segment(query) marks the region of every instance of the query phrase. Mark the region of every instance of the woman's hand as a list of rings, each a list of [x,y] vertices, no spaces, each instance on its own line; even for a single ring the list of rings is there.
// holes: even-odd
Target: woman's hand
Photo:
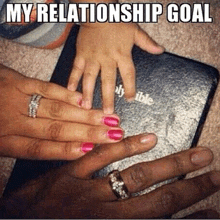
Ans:
[[[123,218],[135,219],[138,218],[158,218],[170,215],[195,203],[214,193],[220,189],[220,172],[214,171],[191,179],[178,181],[161,187],[147,194],[130,198],[125,200],[118,200],[111,188],[108,176],[101,179],[91,179],[91,175],[96,171],[113,162],[151,149],[156,143],[156,137],[151,134],[147,134],[125,139],[118,143],[99,146],[84,156],[75,161],[56,170],[52,171],[38,179],[34,180],[17,192],[13,193],[9,198],[3,198],[1,211],[2,217],[7,218],[90,218],[116,219]],[[213,154],[208,148],[198,147],[149,162],[140,163],[123,170],[120,174],[127,188],[130,193],[135,193],[164,180],[188,173],[201,168],[210,164],[213,158]]]
[[[94,143],[112,143],[120,141],[123,136],[123,132],[119,127],[119,119],[117,115],[105,115],[102,111],[94,110],[86,110],[79,107],[82,97],[80,93],[76,92],[72,92],[60,86],[50,83],[25,77],[13,70],[0,65],[0,120],[0,156],[6,156],[20,158],[47,159],[74,159],[84,155],[86,151],[91,150]],[[31,95],[36,93],[44,96],[40,101],[39,107],[37,111],[37,118],[28,117],[28,106],[30,101]]]
[[[132,101],[135,97],[135,68],[133,62],[131,53],[133,45],[135,44],[141,48],[153,54],[163,54],[164,48],[160,46],[147,35],[137,24],[131,23],[103,23],[105,24],[97,23],[93,24],[91,23],[87,23],[81,25],[77,40],[77,54],[74,63],[72,72],[69,80],[68,89],[75,91],[79,81],[83,74],[83,92],[82,107],[89,110],[92,106],[93,95],[96,79],[100,70],[101,73],[103,105],[104,113],[111,114],[114,112],[114,96],[117,68],[119,69],[122,78],[125,91],[125,98]]]

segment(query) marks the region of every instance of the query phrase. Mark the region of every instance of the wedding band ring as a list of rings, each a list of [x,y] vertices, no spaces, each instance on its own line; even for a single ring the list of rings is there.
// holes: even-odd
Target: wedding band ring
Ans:
[[[121,176],[119,171],[117,170],[113,170],[113,171],[109,173],[109,183],[111,187],[114,194],[115,194],[118,199],[128,199],[130,196],[130,194]]]
[[[42,97],[41,95],[37,94],[33,94],[31,97],[29,105],[28,112],[29,117],[36,118],[37,116],[37,112],[39,105],[40,100]]]

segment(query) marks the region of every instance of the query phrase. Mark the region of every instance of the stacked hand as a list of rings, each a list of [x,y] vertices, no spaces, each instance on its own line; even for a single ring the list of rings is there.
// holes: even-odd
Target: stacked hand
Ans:
[[[99,146],[89,153],[73,162],[58,169],[50,172],[38,179],[34,180],[18,191],[11,194],[11,196],[2,199],[0,212],[2,218],[90,218],[101,218],[105,219],[120,218],[158,218],[170,215],[199,201],[210,195],[220,189],[220,173],[216,171],[211,172],[191,179],[178,181],[161,187],[145,195],[134,197],[124,200],[118,200],[111,187],[108,176],[101,179],[90,179],[93,173],[110,163],[151,149],[156,143],[156,136],[152,134],[142,135],[126,139],[118,143]],[[138,192],[158,182],[191,172],[207,165],[212,161],[213,157],[212,153],[208,148],[198,147],[197,148],[185,151],[160,159],[154,161],[137,164],[121,172],[120,174],[129,192],[132,193]],[[197,214],[205,218],[211,217],[218,218],[218,213],[211,211],[208,212],[204,211]],[[192,215],[191,218],[197,217]]]
[[[153,54],[160,54],[164,52],[164,48],[160,46],[154,41],[136,24],[132,23],[106,23],[102,24],[98,23],[93,24],[91,23],[87,23],[81,25],[77,40],[77,52],[73,67],[72,73],[69,80],[68,88],[72,91],[76,90],[79,80],[83,75],[83,90],[82,107],[89,110],[92,106],[93,95],[96,79],[101,70],[102,93],[103,103],[103,109],[106,114],[112,114],[114,111],[114,94],[116,79],[117,67],[119,70],[122,78],[125,91],[125,98],[129,101],[134,100],[136,92],[135,91],[135,69],[131,52],[134,44],[146,51]]]
[[[78,106],[83,96],[77,92],[72,92],[60,86],[50,83],[25,77],[13,70],[0,65],[0,105],[1,109],[0,116],[0,156],[6,156],[20,158],[49,159],[74,159],[84,155],[85,153],[93,148],[93,143],[112,143],[120,141],[123,136],[123,131],[119,127],[119,119],[117,115],[106,115],[100,110],[85,110]],[[37,118],[28,117],[28,108],[32,94],[38,94],[42,96],[39,102],[39,106],[37,109]]]

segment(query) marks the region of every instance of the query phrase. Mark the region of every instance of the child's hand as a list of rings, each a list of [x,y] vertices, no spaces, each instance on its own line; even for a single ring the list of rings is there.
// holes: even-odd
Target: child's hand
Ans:
[[[132,58],[131,51],[134,44],[147,51],[153,54],[163,54],[164,48],[160,46],[147,35],[137,24],[131,23],[106,23],[102,24],[98,23],[92,24],[82,24],[80,29],[77,41],[77,54],[74,63],[72,72],[69,80],[68,89],[74,91],[76,90],[79,81],[83,74],[83,92],[82,107],[88,109],[92,108],[92,103],[94,88],[97,76],[101,69],[101,72],[103,107],[104,113],[111,114],[114,112],[114,94],[116,78],[116,70],[118,67],[122,78],[125,91],[125,98],[129,101],[134,100],[135,96],[135,69]]]

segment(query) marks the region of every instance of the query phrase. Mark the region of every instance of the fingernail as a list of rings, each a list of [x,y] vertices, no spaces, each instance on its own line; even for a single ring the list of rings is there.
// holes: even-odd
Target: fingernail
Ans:
[[[104,117],[103,119],[103,123],[108,126],[115,127],[117,127],[119,123],[119,120],[117,118],[111,117]]]
[[[36,16],[31,16],[30,19],[32,22],[36,20]]]
[[[120,140],[123,136],[123,131],[121,130],[110,130],[107,132],[107,136],[111,139],[116,140]]]
[[[77,104],[80,106],[78,107],[82,107],[82,98],[80,97],[77,102]]]
[[[129,102],[131,102],[135,100],[135,97],[129,97],[131,98],[127,98],[125,99]]]
[[[220,171],[215,171],[211,173],[210,178],[213,184],[217,186],[220,186]]]
[[[196,165],[204,166],[209,164],[212,161],[213,155],[211,151],[206,149],[200,148],[199,149],[198,147],[197,152],[196,152],[191,155],[191,162]]]
[[[85,142],[81,144],[81,150],[85,153],[89,152],[90,151],[94,148],[94,144],[90,142]]]
[[[140,143],[145,144],[155,140],[155,135],[151,134],[147,134],[147,132],[144,137],[143,135],[140,139]]]

